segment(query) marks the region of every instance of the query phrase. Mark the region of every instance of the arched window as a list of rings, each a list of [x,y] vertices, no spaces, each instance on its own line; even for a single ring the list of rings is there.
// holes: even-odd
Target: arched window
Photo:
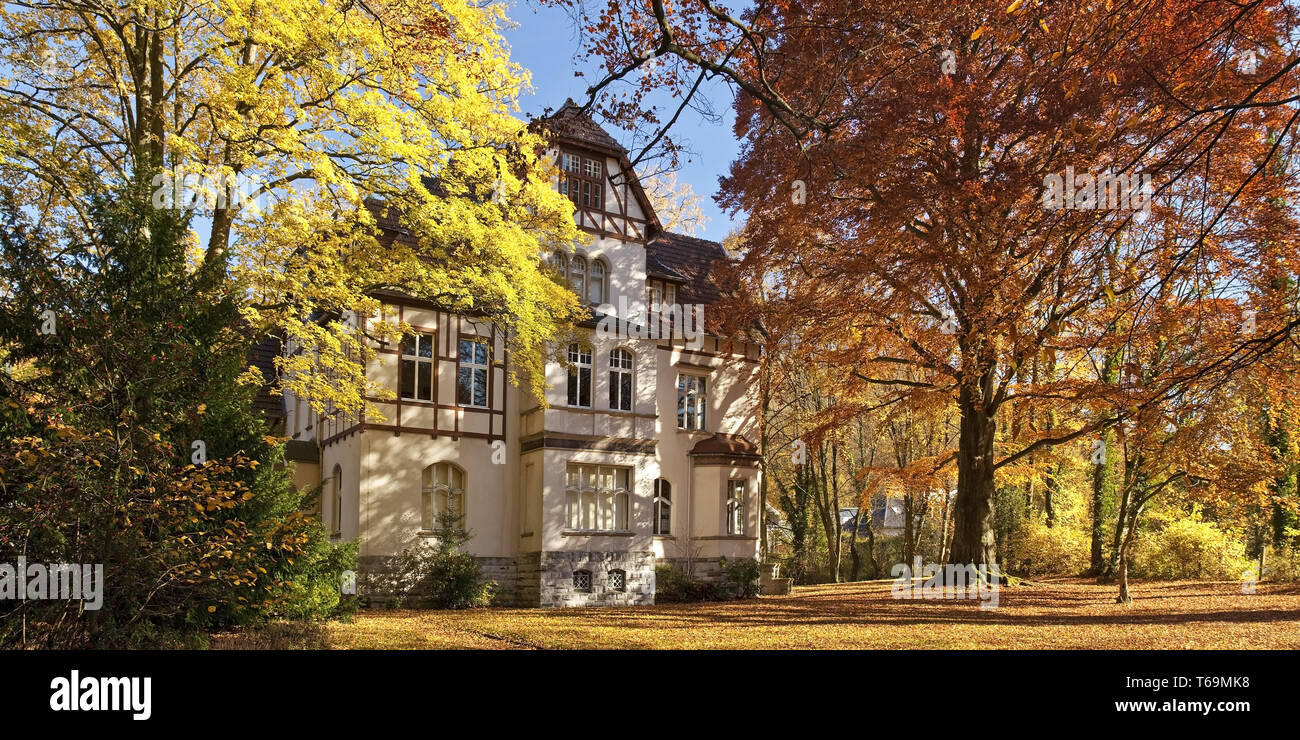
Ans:
[[[591,571],[585,570],[578,570],[573,572],[572,583],[574,590],[580,592],[590,592],[592,584]]]
[[[623,348],[616,348],[610,352],[609,367],[609,406],[611,410],[631,411],[634,384],[633,379],[634,362],[631,351]]]
[[[343,499],[341,466],[335,465],[330,479],[331,531],[335,534],[341,534]]]
[[[654,496],[653,500],[654,512],[654,525],[653,534],[658,535],[671,535],[671,527],[672,487],[670,482],[661,478],[654,481]]]
[[[592,351],[590,347],[575,343],[569,345],[568,356],[570,366],[568,374],[567,401],[570,407],[591,408],[592,366]]]
[[[607,572],[607,582],[609,590],[620,592],[626,591],[626,571],[619,569],[615,569]]]
[[[569,283],[571,290],[581,298],[585,295],[587,263],[585,258],[575,255],[571,262],[569,273]]]
[[[562,281],[566,279],[568,262],[567,257],[562,253],[557,251],[552,253],[550,262],[551,266]]]
[[[593,261],[591,265],[591,270],[587,296],[588,302],[598,305],[606,303],[606,264],[603,259],[598,258]]]
[[[421,507],[421,528],[425,531],[433,531],[449,523],[459,530],[463,521],[464,511],[465,472],[453,463],[441,462],[427,466],[423,472]],[[454,523],[447,520],[454,517]]]

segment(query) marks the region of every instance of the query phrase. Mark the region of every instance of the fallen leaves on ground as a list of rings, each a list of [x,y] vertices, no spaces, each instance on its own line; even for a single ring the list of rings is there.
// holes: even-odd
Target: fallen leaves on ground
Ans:
[[[799,587],[792,595],[722,603],[672,604],[630,608],[532,609],[480,609],[461,611],[365,610],[350,623],[328,624],[328,645],[334,649],[546,648],[569,649],[920,649],[1225,649],[1300,648],[1300,585],[1259,584],[1255,594],[1243,594],[1239,582],[1154,582],[1133,584],[1134,604],[1114,604],[1116,587],[1081,579],[1053,579],[1000,589],[998,609],[980,610],[978,601],[901,600],[892,598],[890,581]]]

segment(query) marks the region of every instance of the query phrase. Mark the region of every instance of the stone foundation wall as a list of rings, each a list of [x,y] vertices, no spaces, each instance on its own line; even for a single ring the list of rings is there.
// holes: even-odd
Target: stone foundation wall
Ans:
[[[621,552],[566,552],[524,553],[517,557],[477,557],[485,579],[498,583],[493,606],[553,607],[650,605],[654,603],[655,584],[653,551]],[[357,586],[358,594],[368,596],[375,605],[384,605],[390,596],[381,585],[382,576],[391,571],[393,558],[385,556],[364,556],[359,559]],[[591,575],[585,590],[574,581],[577,571],[585,571]],[[408,600],[410,606],[422,606],[418,595]],[[618,587],[615,571],[622,571],[622,588]],[[712,566],[721,577],[716,559]]]
[[[485,579],[495,581],[497,585],[493,600],[493,605],[514,606],[519,603],[517,559],[513,557],[477,557]]]
[[[721,558],[695,558],[691,560],[684,558],[665,559],[659,562],[666,562],[696,580],[711,583],[722,583],[724,579],[721,562]]]
[[[493,605],[514,606],[519,603],[519,584],[515,557],[493,557],[475,556],[481,567],[484,579],[497,582],[497,587],[494,593]],[[357,594],[369,597],[373,604],[383,606],[391,595],[381,583],[383,577],[391,572],[394,558],[390,556],[362,556],[358,560]],[[408,605],[418,607],[423,605],[418,594],[408,600]]]
[[[519,605],[547,607],[609,606],[649,605],[655,603],[654,554],[649,551],[617,552],[600,551],[526,553],[518,557]],[[591,574],[585,588],[575,582],[575,573],[581,571]],[[615,570],[622,573],[622,588],[616,582]]]

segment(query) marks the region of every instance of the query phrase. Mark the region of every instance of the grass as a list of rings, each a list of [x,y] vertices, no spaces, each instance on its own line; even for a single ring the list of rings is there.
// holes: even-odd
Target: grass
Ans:
[[[674,604],[635,608],[529,609],[479,609],[462,611],[366,610],[351,622],[301,630],[302,640],[282,624],[270,632],[216,636],[213,648],[290,647],[349,649],[666,649],[825,649],[848,648],[895,649],[1067,649],[1300,648],[1300,587],[1293,584],[1258,584],[1256,594],[1243,594],[1240,582],[1152,582],[1132,584],[1133,605],[1114,604],[1117,587],[1069,577],[1002,588],[997,609],[981,611],[977,601],[913,601],[892,599],[889,581],[798,587],[792,595],[722,603]]]

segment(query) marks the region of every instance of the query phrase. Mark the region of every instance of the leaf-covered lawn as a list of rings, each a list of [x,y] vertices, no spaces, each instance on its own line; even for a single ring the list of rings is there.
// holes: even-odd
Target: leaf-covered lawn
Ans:
[[[340,649],[401,648],[668,648],[751,649],[916,648],[1048,648],[1059,649],[1300,648],[1300,586],[1260,584],[1255,594],[1244,595],[1238,582],[1158,582],[1133,584],[1134,604],[1115,605],[1116,587],[1079,579],[1057,579],[1001,589],[998,609],[982,612],[975,601],[911,601],[891,599],[889,581],[801,587],[791,596],[725,603],[675,604],[636,608],[592,608],[561,610],[485,609],[462,611],[366,610],[350,624],[330,624],[318,645]]]

